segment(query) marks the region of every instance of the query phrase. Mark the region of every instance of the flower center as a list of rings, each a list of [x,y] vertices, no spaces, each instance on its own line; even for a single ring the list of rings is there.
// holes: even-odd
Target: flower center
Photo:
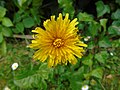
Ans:
[[[55,39],[53,43],[53,45],[57,48],[58,48],[64,44],[63,40],[58,38],[59,39]]]

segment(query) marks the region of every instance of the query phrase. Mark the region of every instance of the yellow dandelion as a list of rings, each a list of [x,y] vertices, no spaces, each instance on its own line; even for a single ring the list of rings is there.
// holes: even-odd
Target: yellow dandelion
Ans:
[[[83,55],[84,49],[82,48],[87,46],[87,45],[80,41],[80,39],[77,33],[78,28],[76,26],[78,23],[76,18],[70,22],[69,18],[69,14],[68,13],[66,14],[64,20],[62,14],[60,13],[58,18],[55,21],[55,16],[51,16],[51,19],[44,21],[43,25],[45,29],[43,29],[39,27],[35,28],[36,29],[31,31],[35,33],[36,33],[33,38],[35,39],[33,41],[32,39],[32,44],[30,44],[30,48],[36,49],[37,50],[34,55],[33,58],[36,60],[40,60],[41,62],[48,61],[48,66],[50,67],[55,66],[59,64],[65,64],[65,66],[68,62],[72,64],[76,64],[77,60],[77,58],[75,57],[81,58]]]

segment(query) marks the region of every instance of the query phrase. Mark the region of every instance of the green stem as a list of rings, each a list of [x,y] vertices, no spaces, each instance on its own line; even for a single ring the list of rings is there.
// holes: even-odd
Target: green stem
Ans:
[[[103,86],[99,80],[98,81],[103,89],[104,90],[106,90],[104,86]]]

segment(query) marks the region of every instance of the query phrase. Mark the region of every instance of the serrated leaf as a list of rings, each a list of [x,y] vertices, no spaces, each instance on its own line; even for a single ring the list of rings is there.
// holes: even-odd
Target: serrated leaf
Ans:
[[[81,13],[81,11],[77,16],[80,22],[81,21],[93,21],[93,17],[90,15],[84,12],[85,13]]]
[[[43,79],[42,78],[42,83],[40,88],[46,90],[47,88],[47,84],[45,80]]]
[[[14,80],[14,84],[22,88],[28,88],[37,87],[41,86],[42,81],[41,83],[42,78],[41,78],[40,74],[36,74],[29,76],[25,78],[17,80]],[[39,83],[39,84],[38,85],[38,83]]]
[[[107,13],[110,13],[110,7],[109,6],[104,4],[103,1],[99,1],[95,3],[96,5],[97,13],[97,17],[100,17]]]
[[[42,78],[47,79],[48,79],[48,75],[50,70],[47,65],[48,64],[44,63],[39,67],[39,71],[36,72],[40,73]]]
[[[24,31],[24,26],[22,22],[20,22],[16,24],[16,29],[19,33],[23,33]]]
[[[11,29],[7,27],[3,27],[2,30],[3,35],[7,37],[10,37],[12,34],[12,30]]]
[[[0,17],[4,17],[6,13],[6,8],[0,6]]]
[[[11,20],[9,18],[5,17],[2,19],[2,25],[6,26],[7,27],[13,26],[13,24]]]
[[[30,27],[34,26],[35,22],[34,24],[34,21],[32,17],[28,17],[24,19],[23,18],[23,23],[26,29],[27,28],[32,28]]]
[[[50,68],[48,68],[46,63],[42,64],[41,64],[40,68],[37,70],[30,70],[26,71],[28,70],[24,71],[26,73],[21,72],[23,73],[17,76],[16,77],[14,80],[14,84],[22,88],[34,88],[32,87],[37,88],[43,89],[46,88],[46,84],[45,79],[49,78],[48,77],[49,71],[50,73]]]
[[[103,72],[102,68],[98,68],[96,69],[91,72],[91,76],[95,76],[94,77],[102,79],[103,73]]]

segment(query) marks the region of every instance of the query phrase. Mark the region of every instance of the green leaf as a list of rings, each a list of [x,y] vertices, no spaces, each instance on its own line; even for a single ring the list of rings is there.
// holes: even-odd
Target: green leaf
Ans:
[[[81,85],[82,87],[82,82],[81,82],[84,77],[83,75],[84,73],[84,67],[80,67],[78,71],[77,71],[72,74],[71,72],[71,76],[69,73],[70,77],[69,79],[70,83],[70,87],[74,90],[80,90]],[[69,77],[69,76],[68,75],[68,77]]]
[[[40,15],[38,14],[38,10],[35,8],[31,8],[33,9],[30,9],[32,15],[35,21],[38,25],[40,25],[41,19],[40,20]]]
[[[111,47],[111,43],[109,39],[107,38],[109,37],[104,37],[103,39],[98,42],[100,43],[98,43],[100,47],[105,47],[106,48]]]
[[[7,27],[3,27],[2,30],[3,35],[7,37],[10,37],[12,34],[12,30],[11,29]]]
[[[93,56],[94,55],[90,54],[84,58],[83,59],[82,63],[85,65],[92,66],[93,62],[92,60]]]
[[[27,0],[17,0],[18,3],[21,8],[22,6]]]
[[[113,21],[112,25],[108,28],[108,30],[109,34],[118,35],[120,35],[120,20],[116,21]]]
[[[4,38],[0,44],[0,55],[6,55],[7,49],[6,44],[6,40],[5,42]]]
[[[79,87],[82,87],[82,82],[78,81],[79,80],[75,81],[72,79],[70,82],[70,86],[72,89],[73,90],[80,90],[81,88]]]
[[[20,87],[21,88],[39,88],[40,90],[44,90],[45,89],[46,90],[47,86],[45,80],[46,78],[47,80],[50,71],[50,67],[49,69],[46,63],[43,63],[39,68],[38,70],[26,70],[23,72],[21,72],[23,73],[15,77],[14,82],[14,84]]]
[[[64,14],[69,13],[71,20],[74,16],[75,11],[73,6],[71,5],[73,4],[70,4],[66,6],[67,7],[63,9],[63,15],[66,15]]]
[[[14,33],[18,33],[16,34],[20,33],[16,28],[12,28],[12,32]]]
[[[33,0],[32,2],[32,6],[38,8],[42,5],[43,0]]]
[[[101,30],[100,24],[96,22],[89,22],[89,25],[88,30],[92,36],[93,37],[97,35],[99,30],[100,28]]]
[[[30,76],[29,76],[25,78],[17,80],[14,80],[14,84],[22,88],[27,88],[40,87],[42,82],[41,83],[42,79],[40,76],[40,74],[35,74]]]
[[[99,62],[104,63],[105,63],[105,61],[103,57],[99,54],[95,54],[95,57]]]
[[[88,49],[93,49],[95,47],[95,43],[92,41],[88,43]]]
[[[72,71],[68,72],[70,71],[63,73],[65,78],[65,79],[69,79],[70,83],[70,87],[74,90],[80,90],[80,87],[82,87],[82,80],[84,79],[84,75],[82,74],[84,74],[84,70],[85,70],[84,66],[81,67],[77,70],[73,72],[75,73],[70,72]],[[63,78],[63,75],[62,76]]]
[[[72,19],[74,15],[75,11],[73,5],[73,1],[71,0],[58,0],[59,7],[63,9],[63,15],[67,14],[65,13],[69,13],[69,14],[71,18]]]
[[[110,13],[110,7],[108,5],[104,5],[103,1],[99,1],[97,2],[96,3],[97,15],[97,17],[100,17],[107,13]]]
[[[78,26],[79,30],[84,30],[84,27],[85,25],[81,23],[79,23]]]
[[[87,73],[85,74],[84,75],[85,80],[86,79],[90,79],[91,75],[91,73]]]
[[[107,19],[100,19],[100,23],[102,27],[103,25],[104,31],[105,33],[106,31],[106,27]]]
[[[3,39],[3,35],[1,31],[0,33],[0,43],[2,43]]]
[[[99,61],[101,63],[105,64],[106,61],[108,57],[108,55],[107,51],[102,51],[99,53],[95,54],[95,60],[96,58],[98,62]]]
[[[32,28],[30,27],[34,26],[35,22],[34,24],[34,21],[32,17],[28,17],[24,19],[23,18],[23,23],[26,29],[27,28]]]
[[[17,32],[22,33],[24,32],[24,26],[22,22],[20,22],[16,24],[16,28]]]
[[[85,12],[83,13],[80,12],[77,16],[80,22],[81,21],[93,21],[93,16],[86,13]]]
[[[7,27],[13,26],[13,24],[11,20],[9,18],[5,17],[2,19],[2,25],[6,26]]]
[[[115,20],[118,19],[120,19],[120,9],[118,9],[113,13],[112,14],[111,18]]]
[[[48,75],[50,70],[50,67],[49,69],[46,63],[44,63],[39,67],[39,71],[36,72],[39,73],[40,73],[42,78],[47,79],[48,79]]]
[[[4,17],[6,13],[6,8],[0,6],[0,17]]]
[[[20,14],[19,13],[15,13],[14,15],[14,19],[13,22],[20,22],[22,18]]]
[[[91,76],[95,76],[94,77],[102,79],[103,73],[103,72],[102,68],[98,68],[96,69],[91,72]]]

